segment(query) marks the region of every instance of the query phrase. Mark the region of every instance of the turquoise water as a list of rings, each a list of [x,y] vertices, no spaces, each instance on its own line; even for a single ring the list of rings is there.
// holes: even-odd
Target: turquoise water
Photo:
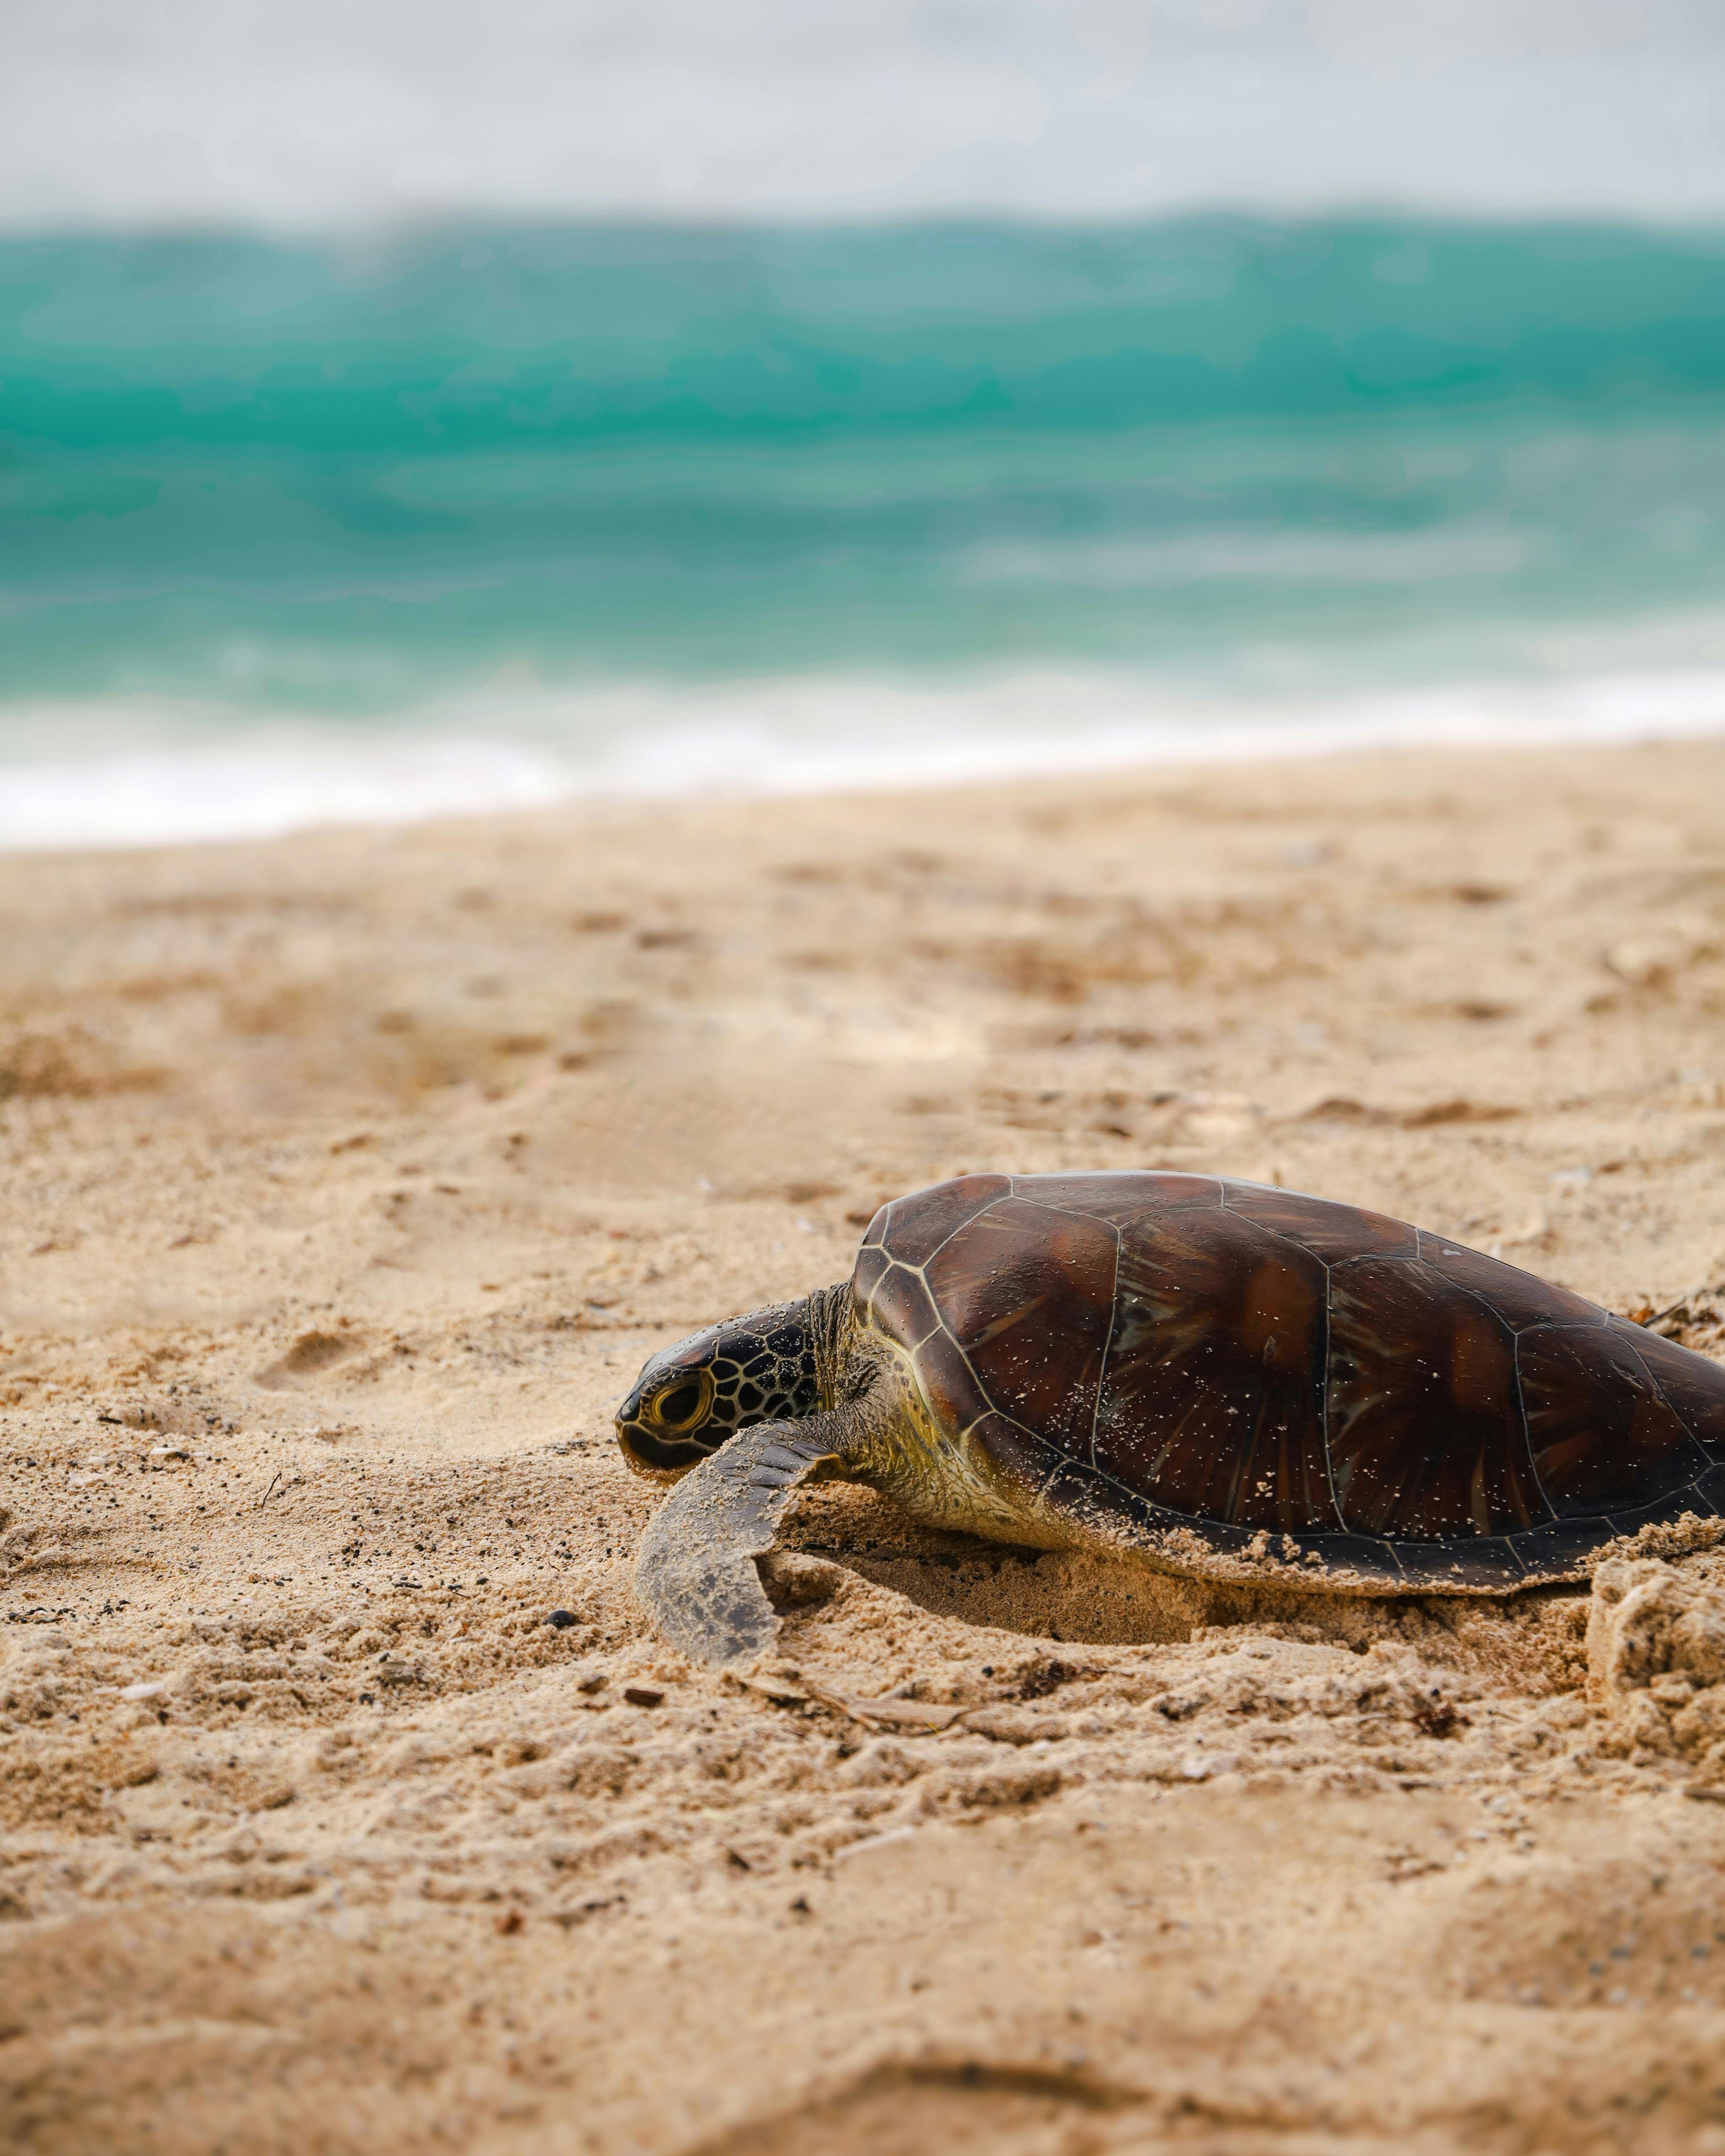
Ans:
[[[978,225],[745,232],[584,228],[449,230],[317,244],[234,235],[0,239],[0,737],[21,754],[61,712],[202,710],[228,733],[291,718],[372,725],[465,699],[477,726],[495,683],[578,695],[622,683],[675,690],[795,676],[938,684],[1087,670],[1196,694],[1286,697],[1725,660],[1725,234],[1358,219],[1291,226],[1215,218],[1092,230]]]

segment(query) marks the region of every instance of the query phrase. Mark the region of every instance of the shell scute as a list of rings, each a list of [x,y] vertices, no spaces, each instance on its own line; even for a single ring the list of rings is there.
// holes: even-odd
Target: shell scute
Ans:
[[[1579,1565],[1615,1533],[1611,1524],[1602,1514],[1588,1517],[1546,1522],[1512,1537],[1517,1553],[1529,1578],[1562,1578],[1572,1576]]]
[[[1502,1261],[1425,1230],[1420,1230],[1418,1255],[1423,1262],[1467,1293],[1484,1300],[1500,1319],[1514,1332],[1555,1322],[1605,1325],[1608,1313],[1575,1294]]]
[[[1543,1486],[1558,1516],[1617,1514],[1660,1501],[1696,1481],[1711,1465],[1707,1455],[1654,1383],[1627,1327],[1553,1326],[1522,1333],[1517,1344],[1519,1373],[1534,1461]]]
[[[1633,1537],[1644,1527],[1666,1523],[1678,1512],[1692,1512],[1700,1517],[1708,1517],[1715,1508],[1697,1498],[1693,1485],[1681,1488],[1680,1504],[1674,1505],[1669,1496],[1629,1509],[1615,1507],[1605,1522],[1613,1538]]]
[[[948,1332],[966,1359],[989,1404],[1042,1434],[1068,1451],[1088,1445],[1113,1314],[1117,1237],[1106,1225],[1004,1198],[957,1229],[928,1264],[926,1275]]]
[[[1637,1326],[1632,1328],[1626,1321],[1613,1319],[1612,1329],[1627,1333],[1637,1357],[1667,1402],[1696,1439],[1711,1451],[1725,1452],[1725,1370],[1703,1356]]]
[[[1011,1178],[999,1173],[964,1176],[891,1203],[881,1238],[882,1244],[897,1260],[915,1266],[922,1265],[956,1229],[972,1219],[993,1201],[1010,1195]]]
[[[1050,1209],[1086,1215],[1118,1226],[1189,1209],[1214,1211],[1221,1208],[1223,1186],[1219,1178],[1172,1171],[1146,1171],[1127,1175],[1108,1172],[1015,1178],[1014,1194]]]
[[[870,1306],[875,1326],[886,1337],[907,1349],[914,1350],[940,1327],[941,1319],[923,1277],[903,1265],[894,1264],[888,1268],[871,1294]]]
[[[1342,1518],[1353,1529],[1401,1542],[1502,1535],[1550,1517],[1534,1471],[1516,1383],[1515,1336],[1482,1302],[1459,1296],[1447,1281],[1416,1260],[1360,1258],[1334,1266],[1330,1276],[1330,1360],[1327,1414],[1331,1474]]]
[[[911,1358],[918,1382],[937,1421],[942,1428],[956,1434],[969,1431],[990,1414],[990,1403],[974,1370],[957,1343],[942,1325],[916,1348]]]
[[[1417,1570],[1411,1576],[1390,1543],[1378,1537],[1328,1532],[1304,1546],[1317,1558],[1323,1570],[1347,1572],[1363,1582],[1389,1589],[1405,1588],[1418,1576]]]
[[[865,1246],[860,1250],[852,1276],[853,1301],[860,1315],[865,1312],[874,1293],[890,1267],[891,1260],[886,1250],[878,1245]]]
[[[1272,1187],[1230,1181],[1224,1185],[1226,1209],[1293,1241],[1323,1262],[1339,1262],[1368,1255],[1413,1258],[1419,1255],[1419,1231],[1408,1224],[1372,1211]]]
[[[996,1476],[1012,1483],[1027,1500],[1040,1491],[1061,1465],[1063,1456],[1053,1444],[1008,1417],[991,1411],[972,1427],[970,1441],[982,1460],[994,1470]]]
[[[1096,1419],[1094,1462],[1158,1504],[1247,1528],[1307,1532],[1337,1525],[1326,1471],[1321,1383],[1326,1322],[1324,1268],[1316,1260],[1248,1222],[1219,1211],[1212,1215],[1183,1214],[1158,1223],[1157,1232],[1123,1235],[1115,1325]]]
[[[1399,1543],[1390,1545],[1409,1584],[1437,1584],[1448,1573],[1448,1584],[1475,1589],[1512,1590],[1524,1582],[1527,1570],[1518,1554],[1516,1537],[1479,1536],[1463,1542],[1456,1539],[1440,1545],[1435,1553],[1429,1543]]]
[[[1160,1507],[1140,1492],[1125,1486],[1085,1461],[1063,1456],[1041,1490],[1044,1505],[1072,1520],[1081,1528],[1115,1541],[1147,1540],[1158,1531],[1178,1532],[1193,1524],[1178,1512]],[[1251,1538],[1244,1532],[1223,1525],[1205,1522],[1205,1538],[1215,1547],[1234,1552],[1244,1551]]]

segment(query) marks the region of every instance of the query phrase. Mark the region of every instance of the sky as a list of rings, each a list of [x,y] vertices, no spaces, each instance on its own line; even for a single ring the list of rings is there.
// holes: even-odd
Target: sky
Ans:
[[[1351,204],[1482,213],[1725,220],[1725,0],[0,0],[0,224],[17,228],[243,223],[305,228],[455,216],[809,219],[972,213],[1114,218],[1220,205],[1296,213]]]

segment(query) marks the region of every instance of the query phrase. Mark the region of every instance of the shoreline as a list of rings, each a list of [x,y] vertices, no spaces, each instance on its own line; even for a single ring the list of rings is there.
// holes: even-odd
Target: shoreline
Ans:
[[[424,824],[448,817],[711,798],[737,801],[937,789],[1374,755],[1594,748],[1705,740],[1725,732],[1725,667],[1480,683],[1350,695],[1201,696],[1111,674],[1026,674],[940,688],[824,676],[683,689],[626,687],[567,693],[499,687],[415,716],[344,721],[149,699],[95,701],[0,711],[0,855],[267,839],[321,829]],[[49,759],[23,747],[70,731],[83,753]],[[1048,730],[1049,710],[1070,715],[1061,732]]]

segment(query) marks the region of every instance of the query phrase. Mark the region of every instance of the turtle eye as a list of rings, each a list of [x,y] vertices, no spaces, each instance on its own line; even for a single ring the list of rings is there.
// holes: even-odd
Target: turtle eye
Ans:
[[[651,1407],[652,1419],[661,1428],[673,1431],[690,1429],[704,1418],[712,1397],[712,1381],[707,1371],[695,1373],[656,1397]]]

